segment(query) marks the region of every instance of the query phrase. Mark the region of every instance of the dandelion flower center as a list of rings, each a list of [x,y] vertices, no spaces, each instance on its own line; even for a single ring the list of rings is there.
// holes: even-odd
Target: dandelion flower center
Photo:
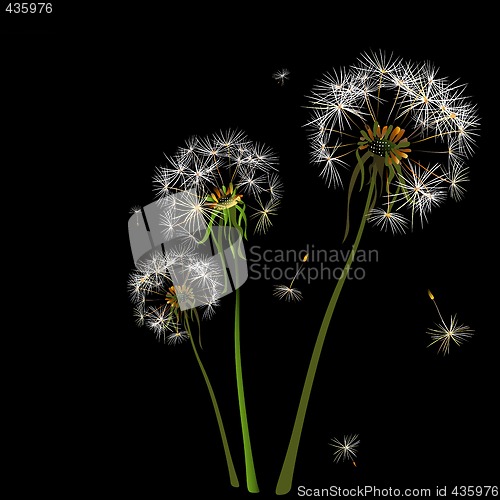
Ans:
[[[172,285],[169,289],[165,299],[172,309],[177,309],[181,306],[179,304],[183,302],[192,301],[194,298],[194,294],[192,289],[186,286],[178,286],[177,288]]]
[[[366,149],[375,155],[384,158],[384,163],[388,166],[395,164],[399,164],[401,160],[408,157],[407,153],[411,152],[410,143],[405,136],[404,138],[405,130],[398,126],[391,125],[382,127],[382,129],[376,120],[371,128],[366,125],[366,130],[360,130],[361,137],[358,143],[358,149],[362,150]]]
[[[388,140],[377,138],[372,142],[372,143],[369,148],[373,153],[378,155],[381,156],[385,156],[385,154],[390,152],[392,148],[391,144]]]

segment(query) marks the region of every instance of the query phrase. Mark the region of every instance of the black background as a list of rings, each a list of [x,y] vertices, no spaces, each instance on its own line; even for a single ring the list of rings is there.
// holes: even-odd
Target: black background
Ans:
[[[281,207],[267,236],[251,236],[248,245],[274,250],[342,249],[346,191],[327,189],[308,157],[306,96],[323,73],[353,63],[362,50],[381,49],[407,59],[433,61],[443,75],[468,83],[468,93],[479,106],[482,126],[476,155],[469,161],[471,180],[466,198],[458,204],[451,200],[432,214],[426,227],[398,237],[367,228],[359,249],[378,250],[378,261],[365,265],[366,279],[346,282],[331,323],[314,384],[300,444],[291,497],[296,497],[299,484],[311,488],[366,485],[399,488],[498,484],[497,329],[493,322],[497,298],[496,275],[497,249],[491,238],[498,227],[494,207],[496,183],[494,113],[497,94],[489,65],[482,60],[489,51],[483,29],[460,13],[429,13],[424,17],[388,9],[387,18],[375,18],[362,6],[290,8],[278,14],[249,5],[236,12],[192,5],[163,11],[138,6],[117,12],[63,12],[45,24],[4,23],[7,85],[14,112],[8,120],[13,145],[20,135],[34,137],[29,147],[21,140],[10,172],[21,179],[26,163],[43,189],[44,206],[54,207],[54,244],[69,258],[55,280],[57,316],[42,317],[54,332],[31,345],[46,350],[21,398],[37,418],[17,436],[30,435],[14,463],[35,475],[39,490],[72,495],[78,493],[132,494],[135,498],[199,498],[210,492],[218,498],[247,498],[234,373],[233,296],[226,297],[213,320],[203,324],[203,359],[218,398],[241,488],[230,487],[218,430],[208,394],[189,344],[170,346],[158,342],[153,333],[135,325],[127,289],[128,273],[133,269],[127,227],[131,207],[152,202],[152,172],[191,135],[205,136],[228,128],[244,130],[252,140],[265,143],[276,151],[286,193]],[[335,282],[326,280],[297,284],[305,296],[299,304],[280,303],[271,293],[275,281],[249,279],[242,288],[242,357],[249,425],[261,498],[272,498],[290,435],[312,347]],[[471,340],[444,357],[429,347],[425,330],[439,320],[426,289],[431,288],[445,317],[454,313],[477,332]],[[330,439],[356,432],[360,439],[357,463],[334,463]],[[271,74],[286,67],[291,75],[282,87]],[[53,274],[54,261],[44,273]]]

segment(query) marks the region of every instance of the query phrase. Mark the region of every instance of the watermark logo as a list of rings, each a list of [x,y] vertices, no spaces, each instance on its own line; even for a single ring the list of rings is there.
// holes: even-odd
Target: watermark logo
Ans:
[[[318,280],[338,280],[342,277],[343,273],[347,273],[346,279],[355,280],[363,280],[366,276],[366,268],[368,263],[378,262],[379,257],[378,250],[374,249],[364,250],[358,250],[354,256],[353,265],[345,272],[345,264],[349,258],[352,249],[320,249],[311,244],[300,250],[288,249],[264,249],[258,245],[249,247],[249,280],[263,280],[282,281],[299,280],[304,281],[308,284]],[[301,265],[307,260],[308,266]]]

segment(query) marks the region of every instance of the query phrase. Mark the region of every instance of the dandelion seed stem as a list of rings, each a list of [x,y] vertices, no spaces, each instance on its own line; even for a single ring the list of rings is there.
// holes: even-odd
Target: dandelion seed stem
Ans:
[[[211,384],[205,369],[197,351],[196,346],[191,333],[189,322],[186,320],[185,324],[188,332],[193,351],[207,386],[216,416],[226,459],[230,480],[230,484],[234,487],[239,487],[239,483],[235,468],[232,459],[225,431],[221,415],[217,401]]]
[[[435,300],[433,298],[433,302],[437,310],[439,316],[443,324],[445,324],[444,320],[441,314],[438,306]]]
[[[311,357],[302,392],[293,428],[287,451],[277,485],[276,490],[276,495],[283,495],[288,493],[291,489],[297,454],[302,430],[313,384],[320,356],[332,316],[345,281],[353,261],[363,233],[373,196],[376,182],[375,172],[371,177],[370,184],[365,207],[358,231],[350,253],[345,265],[341,276],[337,283],[324,316]]]
[[[297,278],[301,271],[304,266],[304,262],[303,262],[298,269],[297,273],[295,275],[290,283],[289,288],[292,288],[295,280]]]
[[[235,326],[234,330],[235,338],[235,351],[236,377],[238,397],[240,416],[242,429],[244,450],[246,473],[247,487],[249,492],[254,493],[258,493],[259,489],[256,476],[251,446],[245,401],[241,360],[240,337],[240,290],[238,287],[235,292],[236,297],[235,312]]]

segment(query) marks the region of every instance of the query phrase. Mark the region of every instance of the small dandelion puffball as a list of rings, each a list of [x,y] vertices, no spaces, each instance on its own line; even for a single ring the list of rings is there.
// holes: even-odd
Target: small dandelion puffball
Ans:
[[[219,266],[215,265],[214,261],[192,252],[183,243],[182,247],[175,247],[165,253],[156,252],[139,262],[129,276],[128,286],[130,298],[134,305],[134,315],[139,326],[146,326],[154,332],[158,338],[170,344],[178,344],[189,337],[185,327],[190,310],[182,307],[183,303],[195,307],[201,303],[201,307],[205,309],[203,317],[210,317],[214,314],[223,286],[223,279]],[[174,280],[171,269],[176,269]]]
[[[284,85],[285,81],[289,78],[290,72],[288,69],[284,68],[282,69],[277,71],[273,73],[272,77],[282,86]]]
[[[187,228],[198,227],[202,225],[230,225],[238,229],[242,234],[246,234],[248,219],[256,219],[254,231],[258,233],[265,233],[272,226],[271,219],[276,213],[283,193],[283,186],[277,170],[278,159],[272,149],[261,143],[253,143],[242,131],[231,130],[206,137],[190,137],[174,155],[167,157],[167,165],[157,169],[153,179],[154,189],[160,202],[164,202],[166,211],[163,220],[166,232],[174,232],[176,227]],[[195,192],[196,196],[187,196],[177,200],[175,210],[169,206],[170,194],[183,191]],[[169,208],[175,215],[175,219],[169,216]]]
[[[402,233],[417,220],[424,225],[431,211],[449,197],[457,201],[463,198],[468,177],[466,161],[473,156],[479,132],[479,119],[476,106],[466,94],[466,85],[439,75],[436,67],[430,62],[411,62],[380,51],[361,54],[357,61],[347,68],[341,68],[325,75],[314,86],[307,102],[312,114],[308,124],[312,163],[319,166],[319,174],[328,185],[335,188],[343,185],[342,175],[350,170],[349,198],[356,181],[362,184],[364,175],[377,176],[376,198],[382,200],[384,209],[373,207],[368,221],[383,230]],[[408,218],[400,213],[403,209],[409,212]]]
[[[438,353],[442,353],[444,355],[449,354],[450,350],[450,344],[452,343],[459,346],[474,334],[474,331],[469,326],[457,323],[457,316],[455,315],[451,317],[449,325],[442,320],[440,324],[436,324],[436,328],[429,328],[427,332],[431,337],[432,341],[429,346],[433,345],[437,343],[438,347]]]

